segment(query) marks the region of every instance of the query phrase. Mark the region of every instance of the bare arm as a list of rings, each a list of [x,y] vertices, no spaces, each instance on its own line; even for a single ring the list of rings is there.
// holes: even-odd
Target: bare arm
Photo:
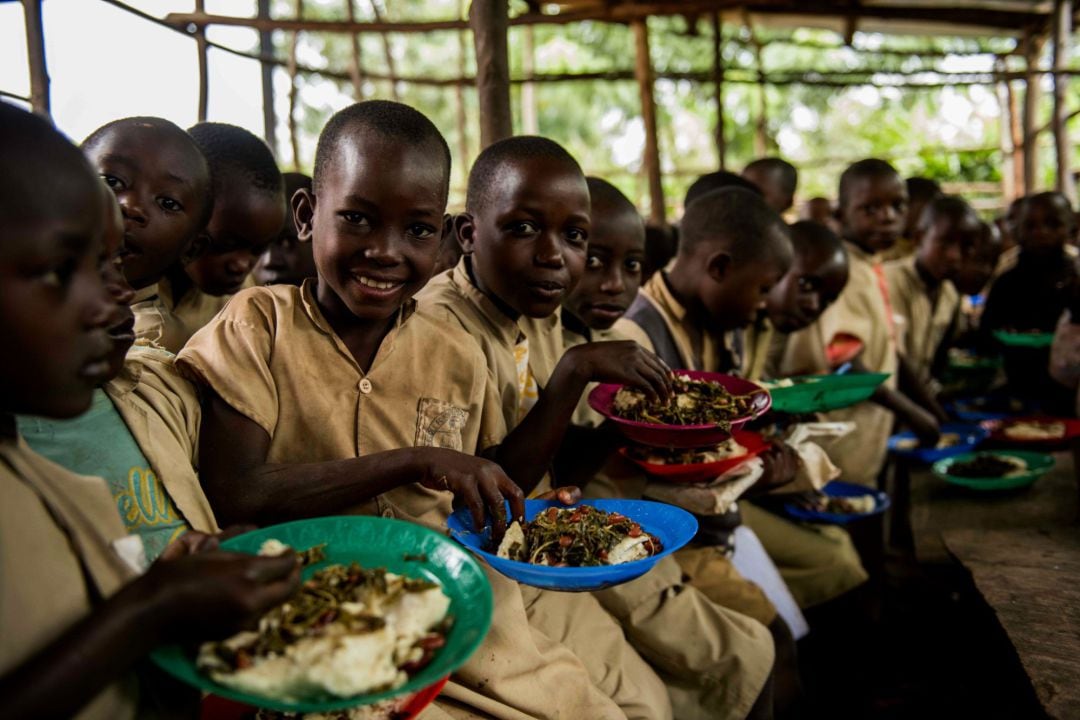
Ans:
[[[200,471],[202,484],[221,524],[244,522],[263,524],[338,513],[396,487],[419,481],[432,488],[450,490],[469,508],[477,525],[482,525],[485,507],[492,513],[496,534],[502,533],[503,497],[509,499],[514,517],[524,513],[522,492],[494,462],[440,448],[405,448],[346,459],[314,463],[276,464],[266,463],[270,442],[266,431],[214,394],[205,401],[201,430]]]

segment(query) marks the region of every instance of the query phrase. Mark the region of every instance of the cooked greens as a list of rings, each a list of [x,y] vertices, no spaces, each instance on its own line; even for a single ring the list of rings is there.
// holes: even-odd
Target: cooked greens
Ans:
[[[662,543],[658,538],[644,531],[639,524],[618,513],[608,513],[586,505],[569,508],[549,508],[541,512],[531,521],[522,525],[516,522],[511,525],[497,549],[500,556],[534,564],[561,567],[596,566],[622,563],[654,555],[662,551]]]
[[[615,396],[612,410],[616,416],[629,420],[656,424],[679,425],[701,425],[714,424],[725,430],[730,430],[732,420],[752,415],[756,397],[761,393],[734,395],[718,382],[712,381],[695,380],[683,375],[676,375],[673,382],[674,398],[670,403],[649,402],[641,391],[626,387],[620,388]]]

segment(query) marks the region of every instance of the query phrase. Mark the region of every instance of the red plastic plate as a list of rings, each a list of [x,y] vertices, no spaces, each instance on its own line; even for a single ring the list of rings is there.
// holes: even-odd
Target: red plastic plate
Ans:
[[[1080,436],[1080,420],[1067,418],[1028,416],[985,421],[979,424],[991,432],[989,440],[993,445],[1020,447],[1055,447],[1063,445],[1073,438]],[[1008,437],[1005,432],[1009,426],[1023,422],[1058,422],[1064,424],[1065,428],[1064,436],[1057,438],[1035,439],[1018,439]]]
[[[732,433],[735,440],[747,450],[746,454],[738,457],[712,462],[689,464],[654,464],[635,458],[625,446],[618,451],[626,458],[640,467],[649,475],[667,482],[683,484],[707,482],[757,456],[772,445],[761,434],[749,431],[736,431]]]

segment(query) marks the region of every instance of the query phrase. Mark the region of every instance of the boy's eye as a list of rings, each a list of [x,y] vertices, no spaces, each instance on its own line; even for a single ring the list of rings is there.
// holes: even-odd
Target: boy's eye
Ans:
[[[428,239],[432,237],[436,234],[436,229],[430,226],[421,224],[409,226],[408,231],[410,235],[419,239]]]
[[[586,268],[590,270],[597,270],[602,269],[603,263],[600,258],[594,255],[589,255],[586,260]]]
[[[576,228],[572,228],[566,232],[566,239],[571,243],[575,245],[583,245],[587,244],[587,234],[582,230]]]
[[[183,210],[182,204],[171,198],[165,196],[158,198],[158,204],[167,211],[172,212],[178,212]]]
[[[123,189],[124,185],[123,181],[115,176],[108,174],[101,174],[102,178],[109,187],[115,191]]]
[[[508,228],[512,235],[519,236],[525,236],[537,233],[539,230],[538,226],[531,222],[527,221],[520,221],[510,224]]]
[[[643,270],[642,262],[634,259],[630,259],[625,262],[625,266],[626,270],[632,273],[637,274],[641,273]]]
[[[41,278],[44,283],[49,286],[57,289],[64,288],[68,285],[77,267],[77,260],[69,257],[56,266],[49,269],[42,273]]]
[[[344,211],[339,213],[339,216],[348,223],[351,224],[365,227],[371,225],[366,215],[359,212]]]

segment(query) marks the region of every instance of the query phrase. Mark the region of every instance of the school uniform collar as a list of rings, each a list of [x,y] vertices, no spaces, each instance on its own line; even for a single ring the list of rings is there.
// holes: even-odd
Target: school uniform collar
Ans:
[[[158,297],[159,293],[159,284],[156,283],[136,291],[133,300],[131,301],[131,305],[152,300]]]
[[[456,289],[476,307],[500,337],[509,345],[515,345],[528,336],[527,330],[532,323],[537,323],[547,330],[556,331],[559,326],[559,313],[554,313],[549,317],[541,319],[528,318],[523,315],[516,319],[511,318],[472,282],[469,272],[469,256],[465,255],[449,273],[449,279]]]
[[[880,260],[880,255],[869,252],[857,244],[849,240],[843,240],[849,255],[856,259],[861,260],[870,264],[877,264]]]
[[[139,384],[143,368],[141,364],[136,362],[132,362],[126,358],[124,363],[118,375],[114,378],[105,383],[105,387],[110,395],[121,397],[128,396]],[[129,358],[136,346],[134,346],[128,352]]]
[[[317,278],[306,278],[299,289],[301,303],[305,313],[312,323],[323,333],[336,338],[336,334],[318,306],[315,296]],[[410,297],[401,307],[392,333],[396,332],[414,313],[416,308],[416,301]]]
[[[662,310],[681,324],[683,323],[687,314],[687,309],[676,297],[667,278],[667,272],[674,266],[674,259],[667,267],[653,275],[645,284],[642,289]]]
[[[568,331],[584,338],[585,342],[593,342],[593,331],[583,322],[563,306],[560,311],[562,326]]]

